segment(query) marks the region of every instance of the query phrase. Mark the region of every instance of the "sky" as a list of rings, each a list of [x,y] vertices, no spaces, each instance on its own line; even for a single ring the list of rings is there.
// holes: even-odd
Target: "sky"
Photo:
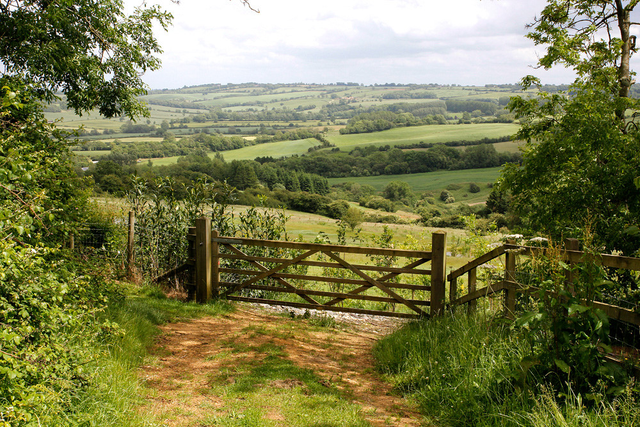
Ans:
[[[157,0],[158,4],[174,15],[173,25],[166,33],[160,30],[156,34],[164,52],[161,56],[163,69],[145,74],[143,78],[151,89],[176,88],[212,83],[318,83],[353,82],[365,84],[403,83],[476,85],[516,83],[527,74],[537,75],[546,84],[570,83],[573,79],[573,73],[560,67],[547,71],[532,68],[544,50],[525,38],[526,27],[544,7],[546,0],[250,0],[252,7],[261,11],[257,14],[241,4],[241,0],[181,0],[178,4],[167,0]],[[142,0],[128,0],[128,7],[139,5]]]

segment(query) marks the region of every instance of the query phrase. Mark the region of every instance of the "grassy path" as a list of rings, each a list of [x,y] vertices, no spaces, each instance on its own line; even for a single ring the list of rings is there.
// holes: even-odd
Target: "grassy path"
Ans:
[[[166,325],[154,351],[155,357],[140,372],[151,391],[140,411],[151,412],[161,425],[172,426],[414,426],[426,425],[414,406],[392,393],[391,386],[380,380],[374,371],[371,350],[373,343],[387,331],[390,323],[366,324],[340,324],[332,327],[318,326],[326,318],[292,319],[253,307],[241,306],[236,312],[220,317],[211,317]]]

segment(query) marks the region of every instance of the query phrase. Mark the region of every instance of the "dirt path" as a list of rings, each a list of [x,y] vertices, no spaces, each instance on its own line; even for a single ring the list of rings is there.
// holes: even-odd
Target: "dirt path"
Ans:
[[[141,369],[141,374],[152,391],[142,411],[152,411],[163,426],[257,425],[286,426],[302,425],[315,426],[369,425],[380,426],[415,426],[426,425],[416,409],[403,399],[393,394],[390,386],[375,375],[371,353],[372,344],[390,327],[389,322],[340,324],[339,328],[314,326],[314,320],[291,319],[257,307],[239,306],[238,310],[225,316],[166,325],[155,349],[156,360]]]

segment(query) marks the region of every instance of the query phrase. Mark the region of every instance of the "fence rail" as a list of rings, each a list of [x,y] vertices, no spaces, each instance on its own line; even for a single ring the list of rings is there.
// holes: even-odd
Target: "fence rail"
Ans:
[[[507,315],[512,315],[515,310],[516,293],[525,291],[530,292],[531,288],[525,289],[516,279],[516,256],[544,256],[549,254],[550,249],[544,248],[518,245],[507,243],[471,261],[448,275],[447,279],[450,283],[450,306],[456,306],[468,304],[473,308],[478,299],[484,298],[499,292],[504,292],[505,296],[504,304]],[[566,248],[558,252],[563,260],[571,264],[576,264],[588,260],[596,263],[604,267],[640,271],[640,258],[599,254],[594,255],[577,250],[578,241],[574,239],[566,239]],[[505,254],[505,267],[504,280],[496,282],[481,289],[476,289],[476,282],[477,268],[501,256]],[[632,324],[640,327],[640,315],[632,310],[597,301],[593,301],[593,305],[603,310],[610,318]],[[457,297],[457,279],[468,273],[468,293],[461,297]],[[571,277],[566,278],[571,281]]]

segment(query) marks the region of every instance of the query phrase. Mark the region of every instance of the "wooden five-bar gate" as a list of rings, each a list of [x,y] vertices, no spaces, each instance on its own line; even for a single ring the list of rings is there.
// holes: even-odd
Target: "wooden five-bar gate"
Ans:
[[[420,251],[253,239],[219,236],[208,218],[196,220],[196,227],[191,229],[189,234],[191,263],[195,268],[195,299],[202,303],[219,296],[232,300],[309,309],[410,318],[417,318],[439,313],[443,310],[446,278],[446,233],[433,233],[431,251]],[[392,266],[402,259],[402,267]],[[422,267],[430,262],[430,270]],[[363,258],[373,262],[365,264]]]

